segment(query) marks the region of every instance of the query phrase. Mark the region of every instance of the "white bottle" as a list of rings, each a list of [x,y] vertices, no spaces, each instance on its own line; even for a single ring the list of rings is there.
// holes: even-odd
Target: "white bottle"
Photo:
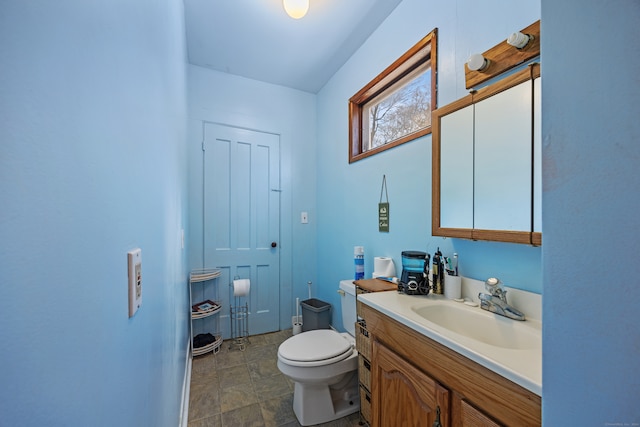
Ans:
[[[355,274],[354,279],[359,280],[364,279],[364,246],[354,246],[354,256]]]

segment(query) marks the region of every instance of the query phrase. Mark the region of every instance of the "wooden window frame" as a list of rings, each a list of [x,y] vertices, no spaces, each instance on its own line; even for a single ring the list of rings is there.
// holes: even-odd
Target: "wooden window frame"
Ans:
[[[384,96],[393,85],[426,62],[431,61],[431,99],[430,106],[431,112],[437,108],[437,27],[428,34],[364,87],[349,99],[349,164],[431,133],[431,125],[386,144],[363,152],[363,122],[364,118],[363,107],[373,99]]]

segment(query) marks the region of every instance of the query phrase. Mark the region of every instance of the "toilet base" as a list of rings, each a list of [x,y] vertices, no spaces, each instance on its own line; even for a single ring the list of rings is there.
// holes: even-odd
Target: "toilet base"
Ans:
[[[303,426],[308,426],[332,421],[347,416],[360,410],[357,370],[348,374],[343,381],[338,384],[331,386],[316,384],[304,384],[296,382],[294,385],[294,394],[293,409],[299,423]]]

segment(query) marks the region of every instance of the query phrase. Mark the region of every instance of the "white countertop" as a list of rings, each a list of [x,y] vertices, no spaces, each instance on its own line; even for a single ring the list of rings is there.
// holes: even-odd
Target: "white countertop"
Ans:
[[[541,322],[536,319],[521,321],[509,319],[484,310],[447,299],[439,295],[411,296],[393,291],[362,294],[358,295],[358,300],[412,329],[455,351],[540,396],[542,389],[542,345]],[[461,334],[425,319],[412,309],[418,306],[450,305],[452,309],[474,310],[474,314],[486,315],[491,322],[503,322],[502,326],[506,326],[516,331],[522,331],[528,342],[520,349],[499,347]]]

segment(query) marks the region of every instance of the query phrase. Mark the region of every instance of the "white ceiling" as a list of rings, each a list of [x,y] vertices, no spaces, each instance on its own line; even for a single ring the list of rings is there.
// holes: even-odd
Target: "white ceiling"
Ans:
[[[313,93],[317,93],[331,77],[362,44],[402,0],[310,0],[309,12],[302,19],[296,20],[289,17],[284,11],[281,0],[184,0],[188,56],[190,63],[228,73]]]

